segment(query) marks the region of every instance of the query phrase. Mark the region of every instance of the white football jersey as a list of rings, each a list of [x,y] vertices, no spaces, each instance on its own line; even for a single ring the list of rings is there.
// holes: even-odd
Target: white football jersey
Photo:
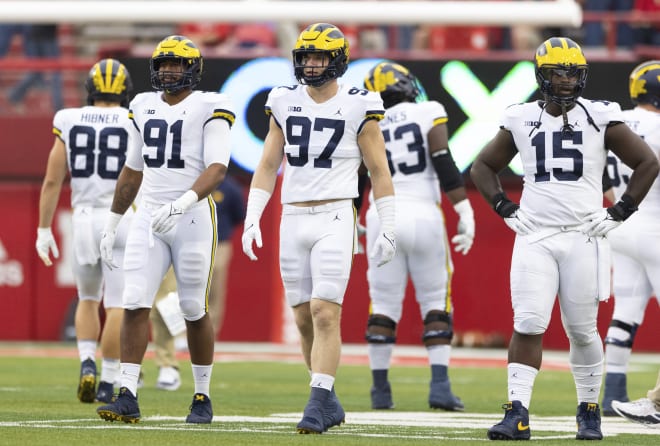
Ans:
[[[623,122],[623,115],[618,103],[580,99],[578,104],[566,114],[572,131],[563,131],[564,121],[562,116],[551,116],[541,108],[540,101],[513,105],[505,109],[501,127],[511,132],[520,155],[524,173],[524,185],[520,206],[534,221],[543,226],[570,226],[583,224],[588,214],[602,208],[602,180],[607,157],[604,139],[607,126],[614,122]],[[594,125],[588,121],[590,116]]]
[[[656,155],[660,157],[660,113],[653,112],[639,107],[632,109],[623,111],[624,118],[627,125],[636,133],[642,137],[645,141],[653,150]],[[616,200],[619,200],[625,191],[633,171],[626,165],[614,154],[610,153],[608,157],[608,172],[613,188]],[[660,216],[660,183],[656,178],[650,189],[646,196],[639,205],[640,210],[644,215],[651,214],[656,216]],[[635,213],[631,218],[641,214]]]
[[[163,101],[161,92],[150,92],[138,94],[131,102],[129,115],[141,135],[143,145],[130,150],[125,164],[132,169],[144,172],[141,188],[142,201],[149,206],[156,207],[175,200],[190,189],[203,170],[213,163],[229,164],[229,143],[224,143],[211,147],[204,146],[204,128],[213,119],[224,119],[231,128],[235,118],[228,95],[212,92],[193,91],[190,95],[178,104],[170,105]],[[201,199],[196,205],[206,205]]]
[[[71,177],[71,204],[74,208],[78,206],[103,207],[109,208],[112,202],[116,181],[126,159],[127,150],[131,141],[140,140],[128,116],[128,109],[121,107],[107,107],[85,106],[78,108],[69,108],[58,111],[53,118],[53,133],[63,141],[66,148],[67,162]]]
[[[362,157],[357,141],[358,136],[365,122],[370,119],[382,120],[384,109],[380,95],[366,90],[339,84],[339,90],[333,98],[321,104],[317,103],[309,96],[306,86],[278,87],[270,91],[265,107],[266,113],[272,116],[284,133],[285,141],[284,151],[285,163],[281,195],[282,204],[318,200],[355,198],[358,194],[358,178],[357,171],[361,163]]]
[[[386,110],[384,119],[379,122],[385,140],[388,160],[392,174],[392,180],[397,197],[427,200],[439,203],[441,198],[438,178],[432,163],[428,148],[428,134],[433,127],[447,122],[448,118],[444,108],[437,100],[419,103],[402,102]]]

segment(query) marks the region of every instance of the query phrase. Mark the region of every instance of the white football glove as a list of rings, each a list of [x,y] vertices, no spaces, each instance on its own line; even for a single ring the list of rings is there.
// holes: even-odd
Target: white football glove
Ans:
[[[590,214],[586,217],[587,223],[583,224],[582,231],[590,237],[605,237],[609,231],[619,226],[623,221],[616,221],[605,208],[603,208]]]
[[[366,234],[366,227],[362,225],[358,220],[356,224],[357,237],[359,238]],[[357,254],[364,254],[365,252],[365,248],[363,243],[359,240],[358,239],[357,248]]]
[[[101,234],[101,240],[99,248],[101,259],[110,269],[118,268],[113,259],[113,251],[116,235],[116,230],[123,215],[121,214],[110,211],[107,217],[105,226]]]
[[[535,223],[519,208],[515,212],[508,217],[504,217],[504,222],[515,232],[519,235],[524,236],[528,235],[534,232],[538,229]]]
[[[113,254],[113,249],[115,241],[116,235],[116,230],[112,229],[113,230],[104,230],[101,235],[100,250],[101,259],[110,269],[114,269],[119,267],[114,263]]]
[[[243,252],[253,261],[259,260],[254,253],[253,248],[253,240],[258,248],[262,248],[262,237],[258,221],[246,221],[244,225],[244,231],[242,237],[242,242]]]
[[[46,266],[51,266],[52,262],[50,258],[50,252],[52,252],[54,258],[59,258],[59,251],[50,227],[42,228],[38,226],[37,231],[36,249],[39,256]]]
[[[198,201],[198,196],[194,191],[190,190],[174,201],[164,205],[157,209],[152,215],[152,228],[155,233],[165,233],[171,230],[181,218],[186,210],[191,206]]]
[[[469,201],[466,199],[455,204],[454,208],[459,215],[459,220],[457,230],[457,234],[451,240],[454,245],[454,251],[459,252],[465,255],[468,253],[472,246],[475,234],[475,228],[474,213]]]
[[[394,232],[388,232],[381,232],[377,238],[371,251],[370,256],[371,260],[375,261],[379,267],[391,261],[395,254],[396,250],[395,236]]]

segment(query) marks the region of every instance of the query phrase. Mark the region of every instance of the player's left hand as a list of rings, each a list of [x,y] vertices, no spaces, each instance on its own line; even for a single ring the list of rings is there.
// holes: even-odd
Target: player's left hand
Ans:
[[[391,261],[395,254],[396,250],[395,234],[392,232],[381,232],[375,242],[370,254],[370,258],[376,262],[378,267],[379,267]]]
[[[253,241],[259,249],[263,246],[262,237],[258,221],[246,221],[244,225],[244,231],[242,235],[242,247],[245,254],[253,261],[259,260],[254,253],[253,246]]]
[[[584,224],[581,231],[590,237],[605,237],[609,231],[619,226],[623,221],[614,219],[607,209],[600,209],[600,210],[593,212],[587,216],[587,223]]]
[[[39,227],[37,230],[37,234],[36,249],[39,256],[46,266],[51,266],[52,262],[50,258],[50,253],[52,252],[54,258],[59,258],[59,250],[55,241],[50,227],[43,228]]]

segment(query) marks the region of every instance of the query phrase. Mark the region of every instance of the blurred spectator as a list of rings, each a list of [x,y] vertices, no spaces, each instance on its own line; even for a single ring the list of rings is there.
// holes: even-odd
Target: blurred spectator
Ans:
[[[235,24],[221,23],[197,22],[199,23],[186,23],[179,26],[177,30],[178,34],[184,35],[200,45],[203,55],[211,55],[215,53],[224,53],[236,49],[272,49],[277,48],[277,39],[275,25],[260,22]]]
[[[21,24],[0,24],[0,57],[5,57],[8,53],[11,47],[14,36],[23,34],[25,26]]]
[[[583,0],[583,12],[632,12],[635,0]],[[605,46],[606,44],[604,23],[600,20],[584,22],[584,46]],[[623,22],[618,22],[616,26],[616,46],[630,48],[635,44],[634,32],[632,27],[629,23]]]
[[[660,22],[652,22],[648,23],[638,23],[636,44],[651,45],[655,46],[660,45]],[[660,13],[660,0],[635,0],[634,8],[636,13],[643,17],[644,17],[650,14],[656,14]]]
[[[15,25],[21,27],[21,33],[23,37],[23,49],[26,57],[34,59],[47,58],[58,58],[60,54],[58,39],[58,29],[56,24],[49,25]],[[11,89],[8,95],[9,102],[18,107],[28,92],[30,88],[47,84],[50,84],[52,99],[52,105],[55,111],[64,108],[61,73],[53,70],[50,74],[50,80],[47,79],[42,71],[32,71],[27,73],[23,79]]]

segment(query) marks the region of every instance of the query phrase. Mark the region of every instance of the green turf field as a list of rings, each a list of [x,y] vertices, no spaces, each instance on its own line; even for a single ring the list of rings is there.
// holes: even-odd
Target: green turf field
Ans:
[[[500,408],[506,391],[506,369],[495,365],[452,367],[450,373],[454,390],[466,404],[466,413],[451,413],[429,410],[426,402],[428,389],[429,369],[418,362],[394,367],[390,374],[396,408],[391,411],[371,411],[369,399],[370,373],[365,361],[345,360],[338,374],[336,389],[347,413],[345,424],[322,435],[306,436],[296,434],[295,429],[308,395],[308,374],[300,360],[287,359],[260,361],[258,351],[242,361],[239,355],[219,355],[214,369],[211,397],[214,408],[214,423],[206,426],[184,424],[193,392],[188,360],[182,359],[182,388],[172,393],[154,388],[157,371],[152,360],[145,360],[145,387],[138,392],[142,417],[138,425],[102,421],[95,413],[96,404],[80,404],[75,397],[79,364],[72,344],[45,344],[36,348],[31,344],[22,349],[20,344],[0,343],[0,445],[116,445],[133,444],[141,446],[188,445],[295,445],[299,444],[368,445],[467,445],[487,443],[486,429],[501,419],[503,412]],[[560,367],[548,367],[555,370],[542,370],[537,379],[530,412],[532,440],[547,446],[575,443],[575,391],[570,373]],[[622,419],[603,418],[604,444],[633,445],[660,445],[660,432]],[[632,398],[640,398],[655,381],[659,364],[653,357],[634,355],[629,381],[629,393]]]

